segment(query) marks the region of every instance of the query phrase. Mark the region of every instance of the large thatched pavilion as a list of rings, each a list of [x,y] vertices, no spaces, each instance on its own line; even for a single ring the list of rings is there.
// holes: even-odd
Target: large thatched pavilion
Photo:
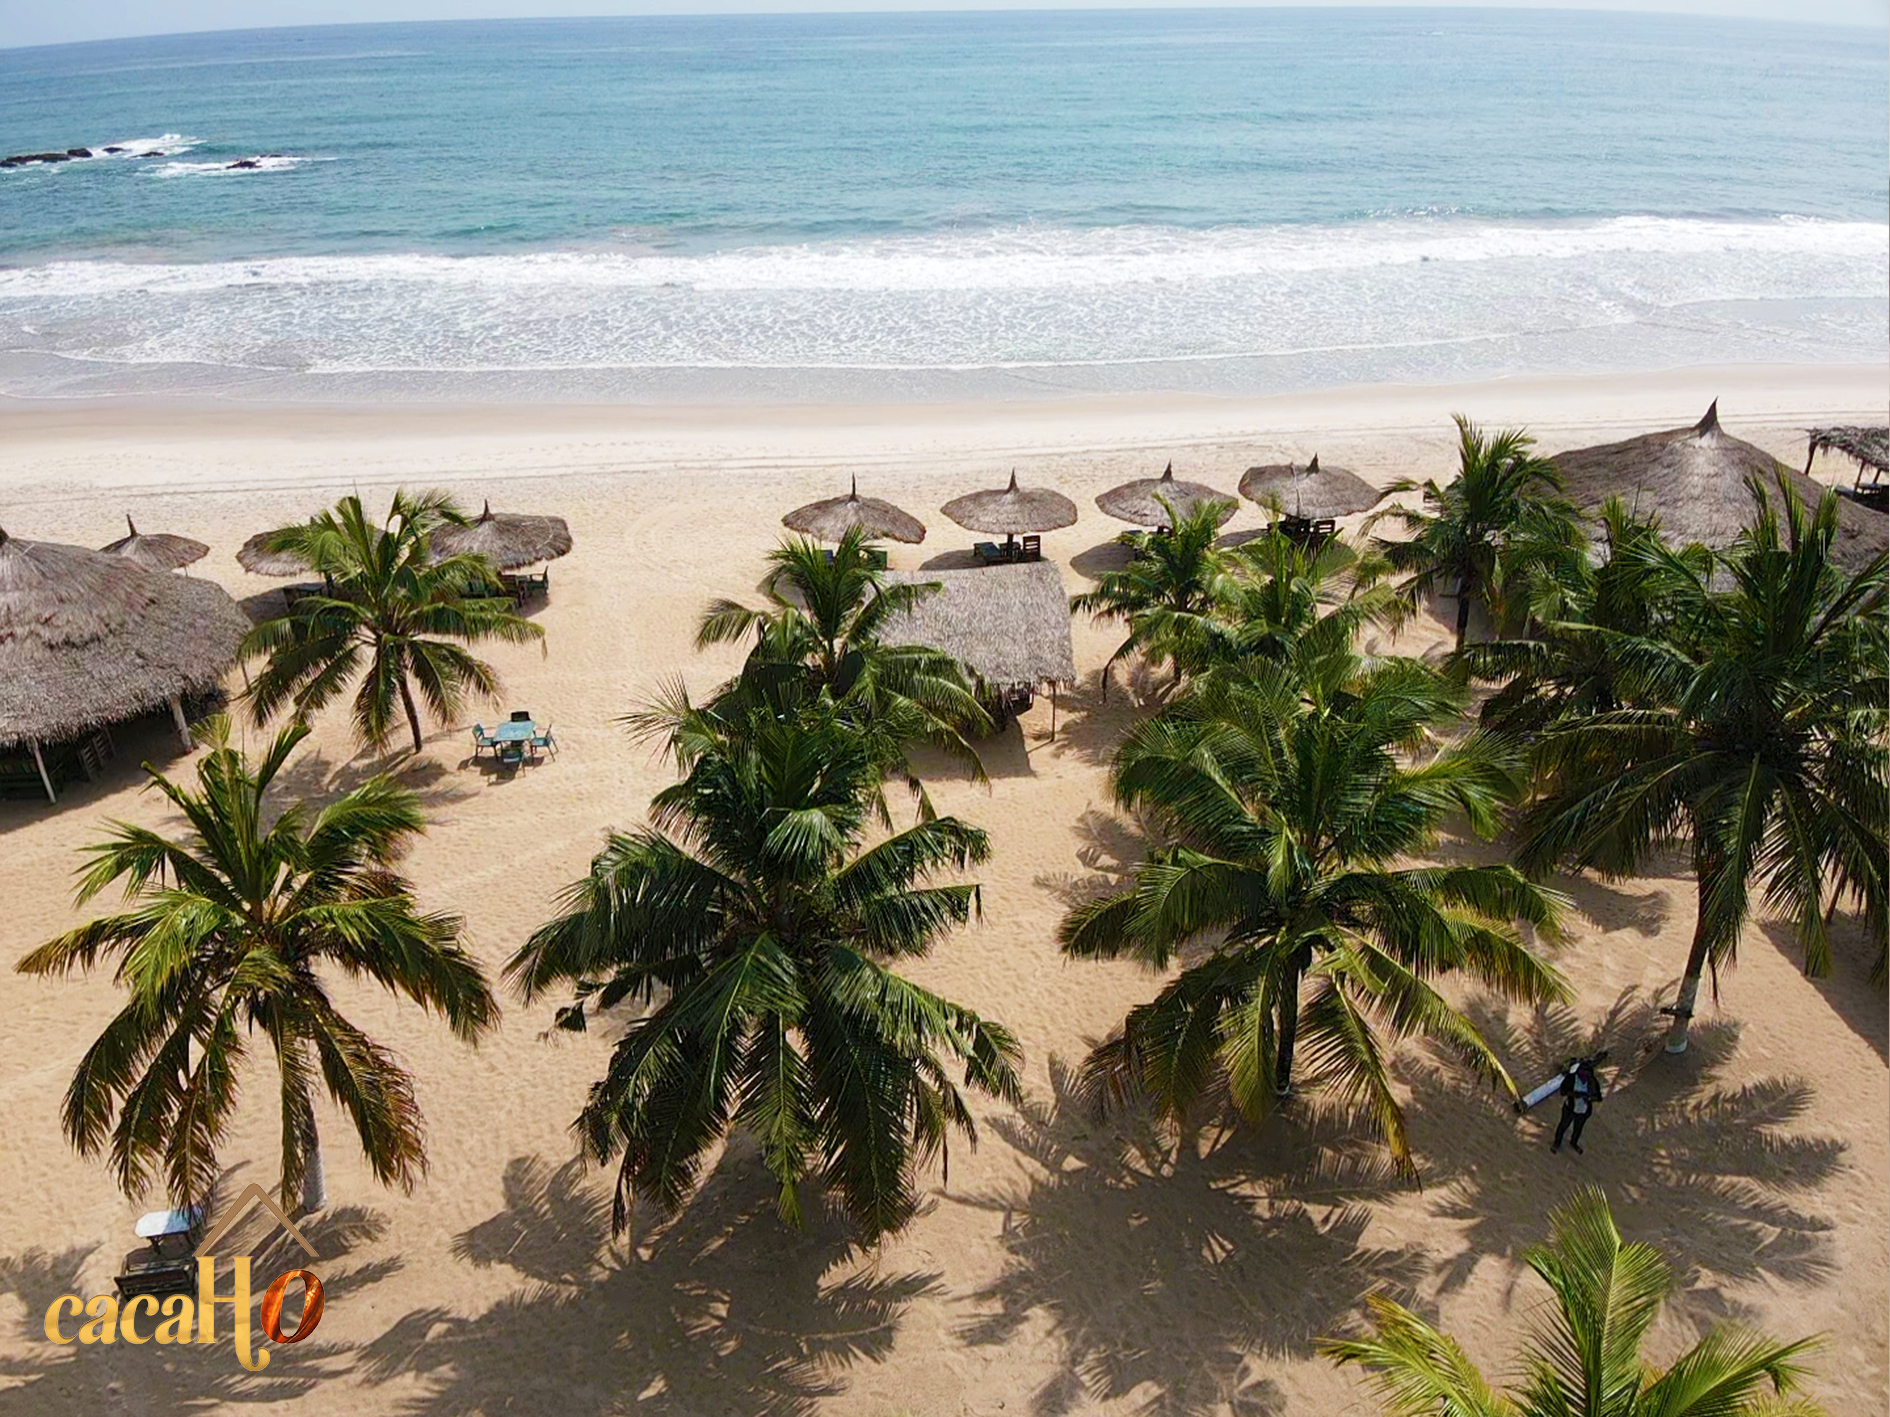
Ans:
[[[1753,518],[1754,504],[1745,479],[1756,475],[1776,500],[1777,479],[1781,477],[1812,507],[1828,489],[1756,446],[1730,435],[1719,424],[1716,401],[1696,425],[1554,455],[1569,496],[1584,509],[1595,510],[1610,497],[1620,497],[1639,512],[1658,514],[1666,539],[1676,544],[1699,542],[1718,549],[1730,545]],[[1848,570],[1859,570],[1886,547],[1886,517],[1846,501],[1839,507],[1840,521],[1832,558]]]
[[[1041,561],[981,568],[886,573],[888,581],[940,585],[942,590],[923,599],[912,612],[889,619],[882,633],[886,642],[925,644],[948,653],[965,665],[986,691],[1000,695],[1049,687],[1054,699],[1055,689],[1076,683],[1069,600],[1059,569],[1053,562]]]
[[[182,742],[191,745],[183,699],[219,688],[250,622],[216,583],[149,570],[119,555],[73,546],[12,538],[0,529],[0,773],[21,777],[28,762],[50,800],[56,798],[55,772],[48,770],[48,746],[69,743],[100,728],[168,705]],[[15,746],[10,765],[5,745]]]

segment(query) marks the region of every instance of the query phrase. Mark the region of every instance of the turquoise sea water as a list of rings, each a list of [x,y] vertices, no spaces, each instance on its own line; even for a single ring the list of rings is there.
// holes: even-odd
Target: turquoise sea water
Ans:
[[[1144,388],[1255,392],[1384,379],[1433,381],[1509,373],[1733,361],[1884,359],[1890,315],[1890,66],[1881,32],[1614,14],[1263,10],[650,19],[365,26],[203,35],[0,52],[0,149],[92,149],[94,158],[0,170],[0,393],[43,396],[166,390],[281,396],[843,397]]]

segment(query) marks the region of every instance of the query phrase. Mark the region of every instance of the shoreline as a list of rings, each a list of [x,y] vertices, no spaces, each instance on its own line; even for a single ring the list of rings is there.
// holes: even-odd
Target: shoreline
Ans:
[[[1086,457],[1112,463],[1134,454],[1171,455],[1199,470],[1224,471],[1238,460],[1349,456],[1366,474],[1404,462],[1385,439],[1410,433],[1420,445],[1450,431],[1450,415],[1461,411],[1480,424],[1528,427],[1546,452],[1599,440],[1604,430],[1647,431],[1692,423],[1715,398],[1727,427],[1774,444],[1813,422],[1882,421],[1890,404],[1890,363],[1821,366],[1702,366],[1632,374],[1532,375],[1467,383],[1355,385],[1309,393],[1242,397],[1181,393],[924,403],[580,404],[315,404],[144,397],[0,402],[0,425],[12,454],[0,471],[0,498],[35,490],[62,501],[81,488],[144,496],[346,486],[378,487],[448,475],[456,482],[580,477],[616,480],[667,472],[730,477],[822,470],[887,475],[894,486],[923,471],[966,473],[1008,459],[1041,466]]]

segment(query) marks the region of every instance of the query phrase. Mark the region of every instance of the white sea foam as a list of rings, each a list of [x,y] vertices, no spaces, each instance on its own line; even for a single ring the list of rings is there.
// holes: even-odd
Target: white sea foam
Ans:
[[[168,162],[150,169],[150,176],[163,179],[197,175],[221,175],[240,176],[258,172],[274,172],[291,170],[308,162],[319,160],[303,156],[272,154],[268,155],[253,155],[240,159],[192,162]],[[235,165],[239,161],[248,161],[254,166],[240,167]]]
[[[616,249],[454,257],[416,254],[279,258],[194,264],[59,262],[0,271],[0,349],[122,364],[168,363],[322,372],[711,368],[881,370],[1008,369],[1254,360],[1289,361],[1315,379],[1447,376],[1510,359],[1607,365],[1612,346],[1658,361],[1882,356],[1890,235],[1882,225],[1787,218],[1735,221],[1635,218],[1563,223],[1490,222],[1455,217],[1391,219],[1325,227],[1064,229],[1028,227],[685,254]]]

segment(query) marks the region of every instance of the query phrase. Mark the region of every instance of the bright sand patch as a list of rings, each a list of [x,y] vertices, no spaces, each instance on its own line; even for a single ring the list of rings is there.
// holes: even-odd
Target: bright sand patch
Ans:
[[[402,1052],[416,1074],[430,1129],[431,1176],[410,1199],[373,1185],[335,1114],[323,1109],[333,1211],[314,1224],[330,1301],[318,1337],[247,1376],[227,1349],[51,1348],[38,1326],[53,1295],[106,1291],[138,1210],[60,1140],[56,1107],[76,1059],[116,1004],[109,980],[44,982],[0,975],[0,1415],[282,1408],[380,1413],[1289,1413],[1305,1417],[1369,1411],[1358,1385],[1311,1354],[1311,1337],[1344,1324],[1373,1283],[1408,1292],[1497,1369],[1542,1289],[1518,1265],[1548,1209],[1582,1178],[1604,1184],[1629,1235],[1659,1244],[1684,1270],[1684,1292],[1658,1331],[1661,1356],[1721,1316],[1831,1336],[1817,1390],[1836,1414],[1884,1411],[1890,1155],[1885,1003],[1852,932],[1829,981],[1803,980],[1782,931],[1756,924],[1685,1060],[1643,1055],[1692,930],[1691,883],[1674,876],[1569,886],[1582,910],[1557,958],[1581,994],[1568,1016],[1519,1026],[1507,1056],[1526,1077],[1606,1023],[1621,1072],[1580,1157],[1548,1155],[1543,1114],[1519,1124],[1452,1069],[1414,1051],[1403,1066],[1426,1188],[1397,1188],[1315,1126],[1281,1126],[1175,1162],[1122,1164],[1104,1127],[1056,1107],[1056,1076],[1156,984],[1128,966],[1065,965],[1052,940],[1065,900],[1135,857],[1136,835],[1109,807],[1102,760],[1131,718],[1120,691],[1101,702],[1096,673],[1119,634],[1076,624],[1081,684],[1050,742],[1047,703],[992,745],[990,790],[938,777],[935,800],[991,831],[982,921],[912,972],[1014,1027],[1028,1052],[1029,1115],[983,1106],[983,1144],[955,1150],[926,1215],[876,1254],[849,1256],[837,1229],[783,1230],[749,1159],[727,1158],[679,1220],[641,1224],[634,1256],[607,1243],[607,1178],[568,1173],[569,1126],[610,1036],[542,1041],[551,1008],[510,1003],[502,1029],[475,1052],[408,1007],[344,990],[356,1019]],[[238,543],[358,485],[373,501],[398,482],[568,517],[577,550],[553,567],[545,652],[498,647],[506,701],[552,720],[564,754],[504,782],[470,766],[462,724],[401,771],[426,797],[434,826],[408,863],[428,905],[464,912],[472,945],[495,971],[584,865],[608,825],[632,825],[668,770],[611,723],[668,673],[707,687],[735,661],[690,650],[693,619],[711,594],[750,595],[785,509],[860,481],[928,522],[928,543],[892,553],[901,568],[969,543],[935,508],[1008,472],[1062,488],[1083,508],[1078,525],[1044,538],[1073,590],[1116,555],[1093,494],[1173,456],[1179,473],[1231,490],[1246,465],[1319,454],[1377,481],[1450,473],[1449,411],[1532,426],[1549,450],[1693,421],[1716,394],[1727,426],[1801,466],[1805,424],[1883,418],[1884,369],[1697,371],[1663,376],[1344,392],[1277,401],[1158,398],[971,407],[470,409],[34,406],[1,413],[0,526],[29,537],[103,544],[123,517],[213,543],[201,573],[248,597],[273,585],[235,567]],[[161,725],[120,732],[118,765],[59,808],[0,803],[4,961],[70,924],[69,872],[105,817],[164,822],[132,766],[145,755],[187,772]],[[277,1134],[261,1052],[227,1156],[238,1184],[272,1178]],[[359,779],[340,713],[329,713],[287,779],[314,795]]]

